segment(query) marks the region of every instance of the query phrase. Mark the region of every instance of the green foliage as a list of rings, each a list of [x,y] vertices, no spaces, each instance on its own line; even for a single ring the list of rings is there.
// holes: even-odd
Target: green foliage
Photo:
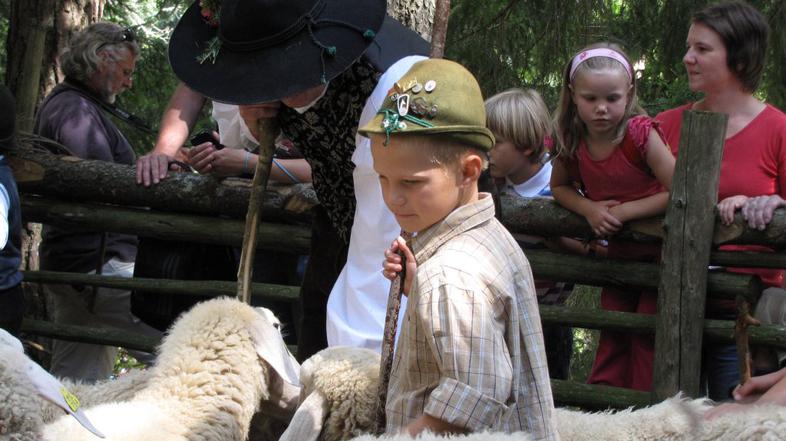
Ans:
[[[574,340],[570,368],[570,380],[584,383],[589,376],[594,361],[599,339],[600,331],[580,328],[574,328],[573,333]],[[586,309],[600,309],[600,288],[581,285],[576,285],[571,295],[566,302],[566,307]]]
[[[5,50],[5,44],[9,29],[9,22],[8,18],[10,10],[10,0],[0,0],[0,11],[4,11],[5,13],[0,13],[0,17],[6,17],[0,20],[0,43],[4,49],[0,51],[0,78],[5,78],[6,67],[7,63],[7,54]]]
[[[446,47],[447,57],[465,64],[478,78],[486,97],[511,87],[532,87],[539,91],[552,109],[556,107],[559,92],[561,75],[569,59],[584,46],[599,41],[610,41],[620,44],[633,60],[642,61],[644,65],[639,81],[639,99],[651,115],[695,99],[689,92],[682,60],[691,14],[710,2],[706,0],[492,0],[481,2],[473,0],[454,0]],[[786,107],[786,34],[777,31],[786,25],[786,12],[783,0],[752,0],[752,4],[760,9],[768,18],[772,29],[771,48],[760,95],[778,108]]]
[[[125,348],[118,348],[118,352],[113,365],[113,376],[118,377],[128,372],[133,369],[146,369],[145,365],[137,360],[132,356],[128,352]]]

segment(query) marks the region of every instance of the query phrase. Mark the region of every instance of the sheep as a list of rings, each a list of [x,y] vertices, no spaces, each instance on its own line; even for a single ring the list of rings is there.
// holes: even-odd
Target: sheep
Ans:
[[[369,349],[348,347],[333,347],[321,351],[306,360],[301,367],[300,377],[302,384],[300,404],[287,429],[279,441],[316,440],[321,432],[323,441],[335,441],[347,439],[368,432],[374,423],[374,407],[376,403],[380,358],[379,354]]]
[[[40,440],[39,432],[44,423],[51,421],[69,411],[67,404],[62,400],[60,392],[61,388],[78,397],[81,405],[86,406],[113,400],[127,399],[147,381],[144,371],[135,371],[113,381],[106,381],[91,385],[64,380],[58,381],[25,355],[21,342],[0,328],[0,434],[5,434],[11,440]]]
[[[555,414],[561,441],[630,440],[646,441],[655,440],[691,441],[730,440],[780,440],[786,432],[786,407],[772,406],[753,406],[745,413],[724,415],[708,421],[703,420],[704,413],[711,408],[711,402],[703,399],[690,400],[679,395],[643,409],[591,413],[558,408]],[[386,436],[358,435],[372,430],[379,373],[379,355],[367,349],[336,347],[323,350],[304,362],[301,368],[301,405],[296,412],[289,427],[280,441],[322,440],[331,441],[353,439],[359,441],[384,440],[395,441],[409,439],[405,436]],[[449,438],[465,441],[506,440],[530,440],[529,434],[478,433],[467,435],[456,435]],[[436,435],[426,434],[418,438],[424,441],[437,439]]]
[[[299,366],[287,349],[271,318],[273,314],[261,308],[257,310],[235,299],[219,298],[200,303],[179,318],[161,344],[157,360],[149,370],[147,384],[128,401],[102,404],[85,410],[86,415],[106,436],[107,441],[154,439],[162,441],[188,441],[211,440],[243,441],[247,438],[252,417],[263,401],[270,402],[269,407],[285,412],[294,407],[299,389],[298,371]],[[85,430],[78,430],[72,420],[61,418],[43,427],[41,439],[49,441],[85,441],[99,439]]]

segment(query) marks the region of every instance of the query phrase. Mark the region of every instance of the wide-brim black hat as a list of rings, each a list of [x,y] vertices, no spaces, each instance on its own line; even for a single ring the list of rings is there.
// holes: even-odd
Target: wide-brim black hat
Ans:
[[[218,27],[212,25],[202,16],[199,1],[190,6],[174,30],[169,45],[169,59],[176,76],[194,90],[216,101],[235,104],[250,104],[273,101],[296,94],[329,81],[344,71],[360,57],[372,42],[385,18],[386,0],[223,0],[219,14]],[[211,42],[221,42],[215,59],[200,61]]]

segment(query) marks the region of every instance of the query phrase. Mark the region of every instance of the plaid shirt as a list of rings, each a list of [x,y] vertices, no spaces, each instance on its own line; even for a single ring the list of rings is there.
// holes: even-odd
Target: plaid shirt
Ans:
[[[530,266],[519,246],[507,231],[495,218],[492,197],[482,193],[479,201],[457,208],[442,221],[416,235],[411,242],[418,266],[394,358],[386,408],[388,433],[396,433],[424,413],[458,426],[474,431],[486,430],[510,432],[525,430],[536,440],[558,440],[553,417],[553,404],[541,327]]]

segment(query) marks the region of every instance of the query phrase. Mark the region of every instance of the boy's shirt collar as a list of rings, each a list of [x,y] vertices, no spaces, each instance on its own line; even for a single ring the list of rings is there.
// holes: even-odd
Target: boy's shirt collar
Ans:
[[[494,218],[495,213],[493,199],[489,193],[480,193],[477,201],[458,207],[441,221],[418,233],[412,238],[411,246],[417,262],[422,263],[429,258],[447,241]]]
[[[550,196],[551,194],[549,184],[552,168],[551,161],[544,163],[541,168],[537,173],[521,184],[515,184],[506,178],[506,185],[515,192],[518,196],[523,197]]]

